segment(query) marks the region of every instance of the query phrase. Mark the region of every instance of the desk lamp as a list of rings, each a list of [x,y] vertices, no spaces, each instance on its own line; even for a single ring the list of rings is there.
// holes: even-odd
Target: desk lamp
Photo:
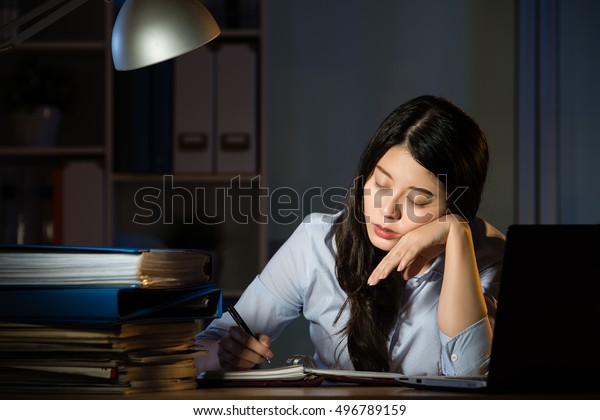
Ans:
[[[201,46],[217,37],[220,33],[219,27],[210,13],[198,0],[126,0],[119,12],[114,25],[112,35],[112,55],[116,70],[132,70],[158,63],[176,57]],[[44,3],[1,27],[0,34],[6,33],[34,20],[38,20],[12,38],[0,44],[0,53],[10,51],[24,41],[88,1],[89,0],[49,0]],[[108,3],[112,0],[104,0]]]

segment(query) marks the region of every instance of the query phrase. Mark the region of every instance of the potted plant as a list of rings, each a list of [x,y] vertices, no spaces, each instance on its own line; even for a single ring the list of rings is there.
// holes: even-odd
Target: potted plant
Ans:
[[[10,75],[5,79],[3,88],[0,90],[2,111],[8,115],[13,124],[15,137],[20,145],[43,146],[49,146],[54,144],[58,127],[62,114],[68,110],[73,100],[75,89],[74,79],[68,71],[59,67],[39,62],[33,58],[21,60]]]

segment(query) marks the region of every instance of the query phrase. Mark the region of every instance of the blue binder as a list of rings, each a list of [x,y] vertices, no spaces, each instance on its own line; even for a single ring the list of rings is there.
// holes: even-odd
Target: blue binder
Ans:
[[[0,287],[0,322],[40,323],[45,324],[113,324],[138,320],[161,320],[210,319],[222,316],[222,291],[216,288],[214,282],[195,287],[162,289],[158,288],[90,286],[65,287],[61,286],[37,287]]]
[[[0,288],[9,287],[41,287],[46,286],[53,287],[60,286],[73,287],[81,285],[88,286],[96,285],[104,287],[133,287],[144,286],[160,288],[173,287],[203,287],[210,282],[214,282],[215,269],[213,253],[207,250],[195,249],[151,248],[132,248],[73,246],[0,244]],[[166,277],[162,272],[156,273],[156,263],[147,266],[143,264],[145,254],[163,256],[170,254],[174,257],[165,258],[169,265],[161,270],[167,272]],[[95,264],[84,269],[71,259],[69,255],[93,256]],[[127,256],[127,262],[119,261],[119,266],[128,272],[111,272],[114,261],[107,257],[111,256]],[[24,262],[14,258],[21,253],[38,254],[45,257],[39,261],[35,258]],[[154,275],[144,277],[148,270],[152,271]],[[15,267],[15,261],[21,265]],[[187,255],[191,256],[188,262]]]

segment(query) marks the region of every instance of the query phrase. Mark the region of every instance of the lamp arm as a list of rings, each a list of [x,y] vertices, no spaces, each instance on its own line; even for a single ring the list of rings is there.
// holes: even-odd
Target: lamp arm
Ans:
[[[48,0],[48,1],[26,13],[14,20],[0,27],[0,34],[14,29],[37,18],[49,10],[56,9],[12,38],[0,44],[0,53],[7,52],[11,50],[19,44],[37,33],[74,10],[89,0]]]

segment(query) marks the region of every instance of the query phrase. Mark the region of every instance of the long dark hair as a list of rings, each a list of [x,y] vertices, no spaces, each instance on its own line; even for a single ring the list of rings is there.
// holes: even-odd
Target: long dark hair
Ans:
[[[348,296],[338,315],[338,320],[346,305],[350,307],[350,315],[345,327],[339,332],[346,333],[350,358],[356,370],[388,371],[390,364],[388,345],[388,337],[399,311],[402,292],[405,283],[395,271],[388,279],[372,287],[367,285],[367,278],[386,253],[373,246],[368,237],[363,210],[364,184],[383,155],[393,146],[404,145],[419,164],[437,176],[445,187],[448,211],[462,216],[467,220],[472,220],[477,214],[486,177],[489,157],[485,135],[476,122],[461,109],[446,99],[432,96],[420,96],[399,106],[382,122],[361,156],[354,182],[346,199],[345,207],[332,230],[337,247],[336,270],[339,284]]]

